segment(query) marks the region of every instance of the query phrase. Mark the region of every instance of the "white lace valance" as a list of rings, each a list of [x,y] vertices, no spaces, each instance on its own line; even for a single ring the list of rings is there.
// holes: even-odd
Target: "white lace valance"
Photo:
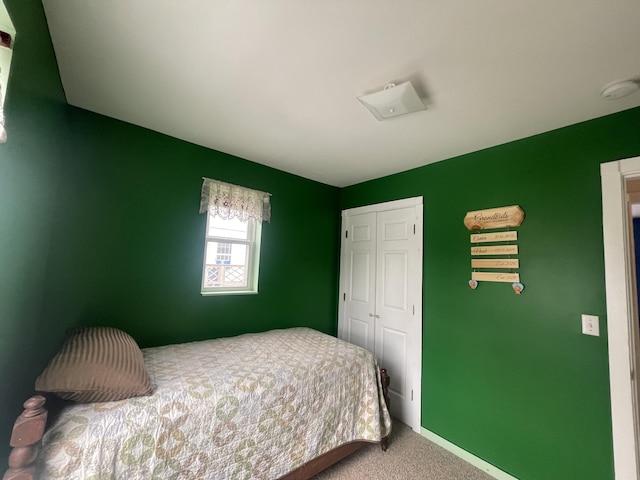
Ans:
[[[213,215],[221,218],[227,220],[235,218],[245,222],[251,219],[270,222],[271,213],[270,198],[271,194],[207,178],[203,178],[200,208],[200,213],[208,212]]]

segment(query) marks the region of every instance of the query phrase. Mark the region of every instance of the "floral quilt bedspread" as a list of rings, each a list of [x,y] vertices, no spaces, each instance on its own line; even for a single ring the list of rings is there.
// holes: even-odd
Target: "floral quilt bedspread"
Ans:
[[[383,399],[378,367],[375,357],[366,350],[308,328],[295,328],[206,341],[144,349],[145,363],[155,387],[153,395],[122,401],[68,406],[43,437],[43,470],[40,478],[97,480],[116,479],[277,479],[308,461],[345,443],[356,440],[379,441],[391,431],[391,420]]]

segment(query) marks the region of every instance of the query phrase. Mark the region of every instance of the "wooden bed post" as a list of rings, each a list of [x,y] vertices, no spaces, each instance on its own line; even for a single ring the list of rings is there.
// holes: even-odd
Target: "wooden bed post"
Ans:
[[[390,378],[386,368],[380,368],[381,380],[383,391],[383,395],[387,408],[390,409],[390,401],[388,391],[390,382]],[[382,439],[380,443],[382,451],[386,451],[388,448],[390,434]]]
[[[386,368],[382,368],[380,369],[381,377],[381,381],[383,390],[383,394],[387,408],[390,408],[390,401],[388,393],[390,381],[390,377],[389,376]]]
[[[36,468],[34,464],[40,447],[40,442],[44,433],[47,417],[47,410],[43,407],[46,401],[45,397],[36,394],[23,403],[24,411],[17,419],[13,427],[10,444],[13,448],[9,455],[8,462],[9,468],[3,476],[3,480],[34,480],[36,477]]]

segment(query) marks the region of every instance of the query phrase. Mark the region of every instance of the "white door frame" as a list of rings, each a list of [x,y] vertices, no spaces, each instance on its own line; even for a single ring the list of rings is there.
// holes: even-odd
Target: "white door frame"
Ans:
[[[601,164],[602,197],[603,209],[603,227],[607,312],[607,322],[612,424],[615,479],[626,480],[640,479],[637,402],[636,398],[635,345],[634,339],[638,328],[634,320],[633,301],[634,285],[632,284],[631,255],[629,236],[631,227],[628,218],[626,192],[626,179],[640,177],[640,157],[627,159]]]
[[[406,208],[415,207],[418,220],[416,224],[416,231],[417,241],[420,246],[421,260],[421,268],[419,268],[419,276],[416,280],[416,291],[420,293],[416,303],[416,317],[420,319],[420,332],[417,337],[416,347],[419,358],[413,359],[409,362],[413,366],[414,384],[418,387],[414,390],[413,403],[415,410],[413,418],[418,418],[418,425],[409,426],[416,432],[420,433],[421,421],[421,395],[422,383],[421,379],[422,365],[422,333],[423,321],[422,312],[423,296],[422,281],[424,260],[423,259],[423,196],[415,197],[348,209],[342,211],[340,267],[340,277],[339,292],[346,292],[346,287],[342,273],[346,270],[344,254],[346,241],[344,231],[347,216]],[[340,328],[340,320],[344,314],[344,302],[339,300],[338,329]],[[343,332],[338,331],[339,338]]]

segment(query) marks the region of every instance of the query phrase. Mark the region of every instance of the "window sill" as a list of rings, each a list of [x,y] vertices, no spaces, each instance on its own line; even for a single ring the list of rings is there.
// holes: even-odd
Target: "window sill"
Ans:
[[[201,295],[204,296],[209,296],[232,295],[249,295],[258,294],[258,291],[232,291],[226,290],[228,291],[221,291],[217,292],[213,291],[201,291]]]

